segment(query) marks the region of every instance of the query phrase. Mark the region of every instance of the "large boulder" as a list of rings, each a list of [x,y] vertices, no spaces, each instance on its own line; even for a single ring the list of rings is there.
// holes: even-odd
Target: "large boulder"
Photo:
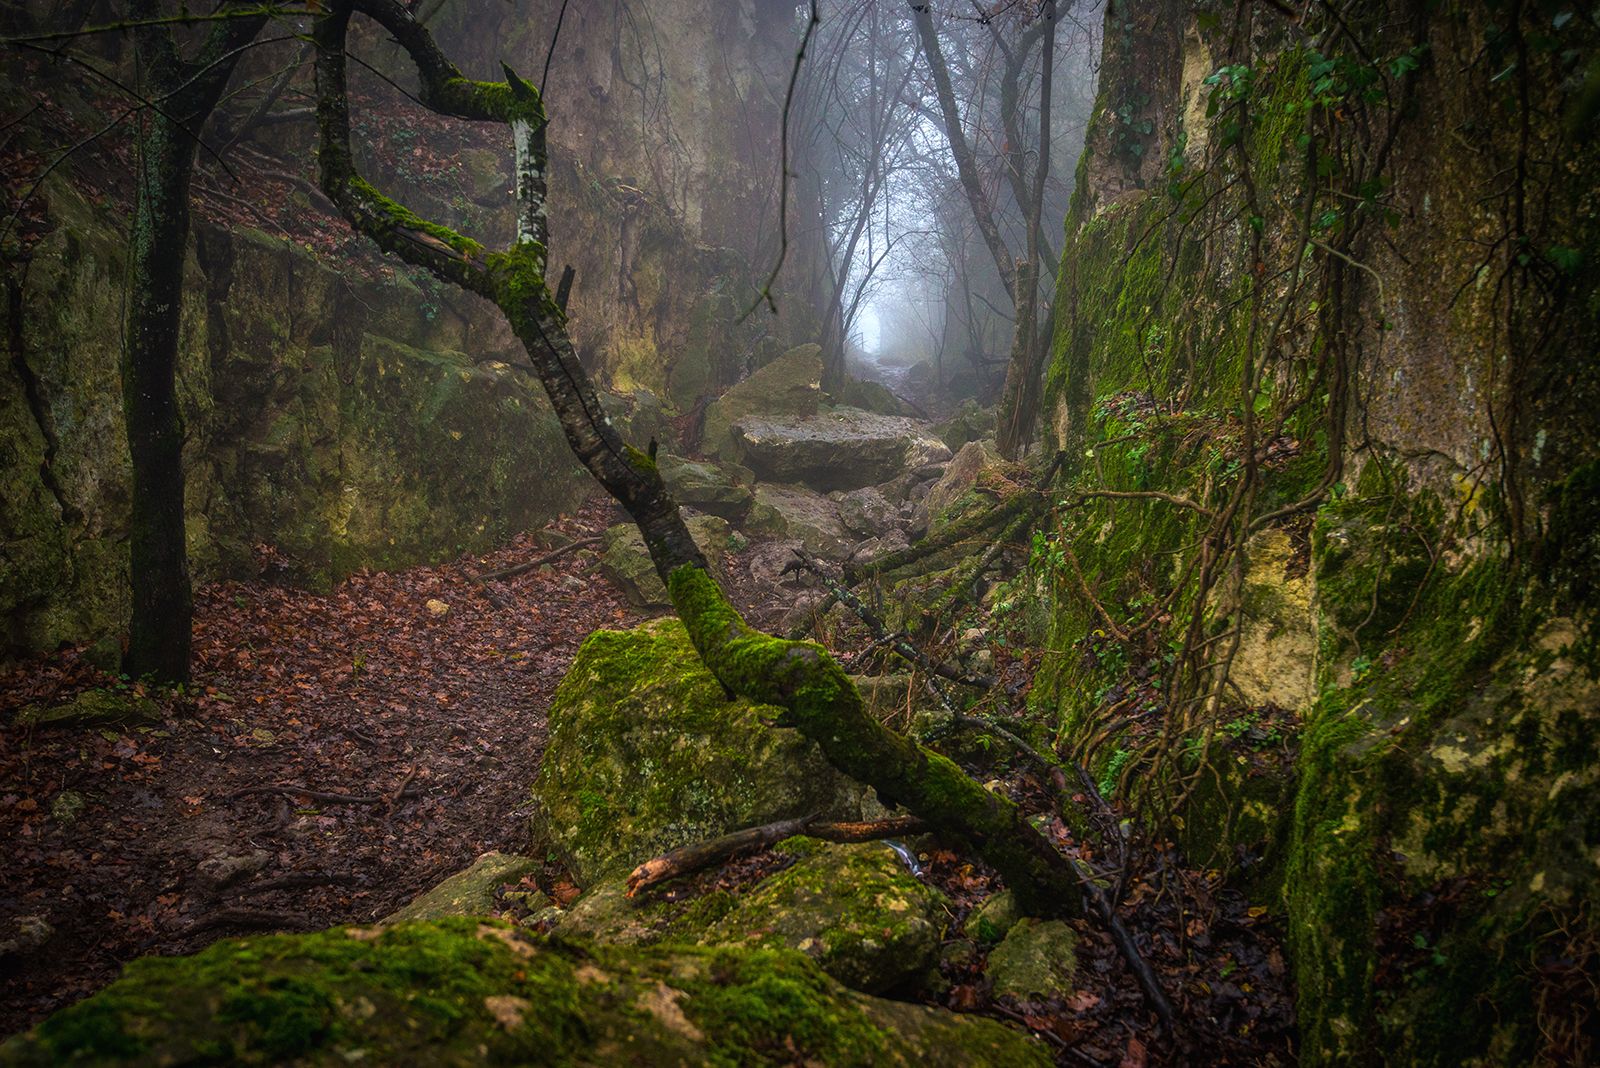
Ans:
[[[736,523],[743,519],[755,499],[750,487],[754,480],[752,472],[736,465],[711,461],[694,461],[663,454],[658,459],[658,467],[663,479],[677,502],[703,513],[715,515]]]
[[[671,602],[637,526],[631,522],[613,525],[604,534],[605,549],[601,559],[601,571],[620,587],[630,603],[640,607],[667,606]],[[686,523],[693,539],[714,569],[720,569],[725,557],[731,529],[727,521],[717,515],[687,517]]]
[[[840,518],[839,505],[824,495],[804,487],[761,482],[756,488],[755,503],[750,512],[747,528],[752,532],[800,542],[807,551],[826,559],[838,559],[848,552],[851,539]]]
[[[899,509],[887,499],[881,491],[873,486],[849,491],[836,491],[828,496],[838,505],[839,519],[849,531],[864,538],[881,537],[897,524],[900,518]]]
[[[620,879],[607,880],[588,892],[560,919],[555,929],[563,936],[587,938],[610,944],[638,945],[664,942],[796,949],[812,957],[830,975],[849,986],[873,994],[898,988],[935,967],[947,901],[942,893],[913,879],[895,853],[881,842],[836,846],[803,837],[783,842],[777,849],[801,854],[800,860],[739,895],[718,891],[685,901],[654,893],[629,898]]]
[[[841,987],[801,952],[726,948],[574,946],[542,939],[497,922],[453,918],[384,928],[348,927],[307,935],[274,935],[219,942],[193,957],[139,959],[112,986],[0,1046],[0,1065],[116,1064],[493,1065],[739,1064],[744,1065],[1049,1065],[1043,1045],[999,1023],[871,997]]]
[[[702,435],[702,452],[736,460],[737,452],[731,429],[738,421],[757,414],[782,416],[805,417],[816,413],[821,394],[822,363],[820,345],[808,344],[791,349],[728,390],[706,409]]]
[[[823,491],[853,489],[890,481],[908,470],[949,459],[950,450],[915,420],[872,413],[854,408],[832,407],[807,417],[754,414],[734,422],[732,431],[742,461],[761,478],[782,482],[799,482]]]
[[[816,746],[791,729],[769,726],[779,711],[728,698],[721,685],[702,664],[681,622],[669,617],[630,631],[597,631],[586,640],[558,690],[549,713],[550,737],[534,792],[538,835],[567,863],[580,885],[589,886],[608,873],[624,872],[660,852],[742,828],[813,813],[825,813],[838,818],[859,818],[861,790],[830,767]]]

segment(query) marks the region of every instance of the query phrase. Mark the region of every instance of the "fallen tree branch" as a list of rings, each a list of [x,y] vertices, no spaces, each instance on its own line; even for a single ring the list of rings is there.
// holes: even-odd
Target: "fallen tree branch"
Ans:
[[[293,797],[301,797],[326,804],[372,805],[388,802],[389,798],[382,796],[370,796],[320,791],[288,784],[271,784],[246,787],[224,796],[226,800],[234,800],[253,795],[279,795]],[[416,797],[421,792],[406,786],[394,796],[394,801]]]
[[[600,544],[603,540],[603,536],[594,536],[574,541],[532,560],[475,576],[471,580],[479,584],[516,576],[534,570],[578,549]]]
[[[715,839],[682,847],[647,861],[635,868],[626,881],[628,897],[666,880],[690,874],[721,863],[739,854],[763,850],[787,838],[802,834],[831,842],[850,843],[900,837],[927,832],[929,828],[922,820],[909,816],[892,817],[875,821],[819,821],[817,814],[739,830]]]

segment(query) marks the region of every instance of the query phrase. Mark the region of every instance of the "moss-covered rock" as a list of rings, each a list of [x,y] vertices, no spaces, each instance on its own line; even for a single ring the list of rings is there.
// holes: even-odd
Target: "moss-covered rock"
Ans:
[[[230,1063],[235,1064],[536,1065],[692,1064],[1045,1065],[1050,1062],[1039,1043],[992,1021],[956,1017],[930,1009],[880,1001],[839,987],[802,954],[779,950],[581,947],[532,937],[500,923],[461,919],[223,941],[192,957],[140,959],[109,988],[0,1046],[0,1065]]]
[[[15,720],[16,725],[26,727],[80,728],[154,724],[162,721],[162,710],[155,700],[141,694],[101,689],[85,690],[67,702],[55,706],[32,705],[19,711]]]
[[[982,943],[998,943],[1010,933],[1021,917],[1014,895],[1010,890],[1004,890],[985,899],[968,917],[965,923],[965,931],[968,936]]]
[[[564,936],[583,937],[610,944],[633,945],[663,942],[796,949],[812,957],[827,973],[846,985],[870,993],[887,992],[921,976],[936,963],[945,905],[944,895],[913,878],[893,851],[882,844],[833,845],[799,837],[777,847],[803,854],[795,863],[739,894],[716,891],[691,899],[675,901],[653,892],[629,899],[620,879],[606,880],[583,896],[559,921],[556,930]]]
[[[530,857],[492,851],[482,855],[467,868],[451,876],[384,919],[384,924],[437,919],[449,916],[485,915],[495,911],[497,892],[503,884],[515,882],[539,869],[542,862]]]
[[[913,878],[897,855],[881,842],[831,846],[810,842],[807,857],[736,898],[731,909],[709,926],[703,939],[713,942],[797,949],[816,959],[823,970],[848,986],[874,994],[891,990],[917,978],[935,965],[943,930],[944,896]]]
[[[1014,924],[999,945],[990,952],[986,968],[995,996],[1022,999],[1064,997],[1073,991],[1076,966],[1076,933],[1063,921],[1022,918]]]
[[[958,519],[970,509],[990,506],[1000,496],[1016,491],[1019,478],[1026,472],[1020,465],[1007,461],[999,455],[992,441],[974,441],[962,445],[937,482],[929,489],[926,500],[930,531],[936,531]]]
[[[730,699],[701,662],[679,620],[663,619],[626,632],[600,631],[588,637],[559,688],[550,710],[550,738],[535,791],[539,835],[566,860],[582,886],[591,885],[604,875],[623,872],[659,852],[749,826],[820,812],[846,818],[860,812],[860,788],[834,771],[817,748],[790,729],[771,726],[780,710]]]

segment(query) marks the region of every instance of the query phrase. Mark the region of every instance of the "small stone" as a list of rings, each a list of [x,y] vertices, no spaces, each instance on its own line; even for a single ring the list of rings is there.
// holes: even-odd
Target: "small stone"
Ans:
[[[0,958],[25,955],[44,946],[55,933],[54,928],[43,915],[30,914],[17,917],[4,937],[0,937]]]
[[[449,615],[450,609],[450,605],[440,599],[430,598],[425,603],[425,608],[432,617],[436,619],[442,619]]]
[[[966,920],[965,929],[969,936],[985,943],[992,944],[1001,941],[1018,922],[1019,916],[1014,895],[1009,889],[992,895],[976,908]]]
[[[245,877],[263,869],[271,860],[271,854],[260,850],[253,850],[248,853],[238,855],[219,853],[207,858],[198,865],[197,874],[204,885],[213,890],[219,890],[238,882]]]
[[[52,801],[50,812],[52,818],[63,825],[69,825],[77,821],[87,805],[87,800],[83,794],[73,790],[62,790]]]

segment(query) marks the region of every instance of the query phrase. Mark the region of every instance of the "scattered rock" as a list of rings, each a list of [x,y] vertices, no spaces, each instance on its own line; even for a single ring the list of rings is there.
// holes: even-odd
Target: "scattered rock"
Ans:
[[[836,492],[829,496],[837,503],[839,519],[848,531],[865,538],[870,538],[882,535],[895,525],[899,517],[898,509],[888,501],[881,491],[873,487],[863,488],[846,492]]]
[[[702,439],[702,452],[737,460],[737,448],[732,435],[732,425],[743,419],[757,414],[802,417],[816,413],[821,393],[822,364],[820,345],[808,344],[791,349],[728,390],[706,409]]]
[[[200,862],[197,868],[197,875],[204,886],[213,891],[225,888],[266,867],[271,860],[271,854],[261,850],[253,850],[240,854],[217,853]]]
[[[7,957],[24,957],[41,948],[54,936],[55,930],[43,914],[29,914],[15,918],[6,934],[0,938],[0,959]]]
[[[729,698],[698,657],[681,622],[669,617],[625,632],[599,630],[586,640],[560,687],[549,712],[550,737],[535,790],[537,835],[563,858],[581,886],[590,886],[607,873],[622,873],[659,852],[743,828],[815,812],[838,818],[859,818],[861,788],[832,769],[815,746],[793,730],[768,726],[776,711]]]
[[[376,929],[347,927],[308,935],[279,935],[222,941],[191,957],[142,959],[109,988],[6,1043],[5,1062],[25,1066],[106,1061],[122,1051],[135,1050],[166,1063],[350,1064],[873,1064],[942,1068],[980,1064],[1043,1068],[1051,1062],[1043,1043],[995,1021],[871,997],[843,987],[800,952],[674,945],[575,949],[475,918],[450,918]]]
[[[1068,996],[1074,991],[1075,953],[1077,936],[1070,926],[1059,920],[1043,921],[1031,918],[1023,918],[1016,921],[1001,943],[990,953],[987,970],[995,996],[1025,1000]]]
[[[743,519],[755,499],[749,485],[755,480],[750,471],[737,465],[708,461],[693,461],[663,454],[658,457],[658,469],[677,502],[704,513],[715,515],[736,523]]]
[[[16,723],[20,726],[51,727],[111,727],[123,725],[154,724],[162,721],[160,706],[151,698],[130,692],[95,689],[82,692],[70,701],[56,706],[29,705],[17,714]]]
[[[914,420],[875,414],[857,409],[835,407],[805,418],[753,414],[735,422],[732,431],[742,461],[762,478],[781,482],[802,483],[820,490],[846,490],[883,483],[924,464],[949,459],[949,450]]]
[[[637,527],[630,522],[617,524],[607,529],[604,536],[605,549],[601,563],[602,572],[620,587],[630,603],[642,607],[670,605],[670,600]],[[686,523],[693,538],[714,569],[721,569],[731,529],[727,521],[719,516],[703,515],[686,518]]]
[[[87,799],[81,792],[68,789],[58,793],[51,803],[50,814],[53,819],[64,826],[74,824],[87,806]]]
[[[809,552],[827,559],[841,559],[851,549],[851,538],[840,520],[838,505],[822,494],[804,487],[761,482],[756,489],[756,501],[751,512],[751,524],[762,533],[771,533],[787,539],[799,541]]]
[[[994,437],[997,425],[995,409],[980,407],[975,400],[966,400],[955,415],[936,426],[934,431],[952,451],[958,451],[967,443]]]
[[[864,566],[873,562],[884,556],[909,548],[910,540],[904,531],[892,529],[882,536],[868,539],[856,545],[849,558],[850,563],[857,566]]]
[[[379,922],[384,924],[437,919],[448,916],[489,915],[497,910],[496,893],[503,884],[515,882],[540,868],[540,862],[530,857],[491,851],[480,856],[471,866],[450,877]]]
[[[965,923],[966,933],[977,941],[990,944],[997,943],[1007,936],[1020,918],[1013,891],[1004,890],[989,897],[969,915]]]
[[[974,490],[991,489],[1000,494],[1013,490],[1025,471],[1021,466],[1002,459],[990,440],[965,444],[949,464],[936,484],[929,490],[926,501],[931,528],[935,530],[959,517],[971,502],[968,497]],[[985,501],[992,501],[994,496],[986,496]]]
[[[438,619],[442,619],[448,616],[450,609],[449,604],[441,600],[434,598],[427,599],[424,606],[431,617]]]
[[[923,695],[920,688],[915,686],[913,676],[904,673],[879,676],[851,676],[866,703],[869,713],[880,719],[906,711],[923,703]]]
[[[747,557],[747,568],[751,577],[756,583],[768,588],[792,585],[798,581],[797,574],[794,570],[785,571],[786,567],[796,559],[794,550],[803,546],[799,539],[781,539],[758,544]]]

